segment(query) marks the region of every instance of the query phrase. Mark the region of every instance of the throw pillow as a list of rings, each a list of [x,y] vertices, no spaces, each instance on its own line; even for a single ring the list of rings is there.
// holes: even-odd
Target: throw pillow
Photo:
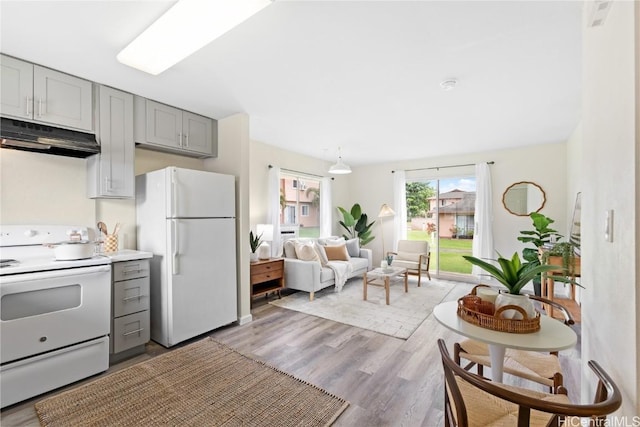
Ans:
[[[314,242],[295,242],[295,251],[298,259],[305,261],[315,261],[320,262],[319,257],[314,248]]]
[[[349,261],[350,257],[346,247],[346,243],[338,246],[331,246],[329,245],[324,247],[327,257],[329,261],[335,260],[344,261]]]
[[[322,266],[326,265],[328,261],[328,259],[324,246],[320,245],[321,244],[314,243],[314,248],[318,255]]]
[[[319,243],[325,246],[337,246],[345,243],[345,241],[344,237],[331,237],[327,238],[319,239],[318,240]]]
[[[346,246],[350,257],[359,257],[360,255],[360,251],[359,240],[358,238],[354,238],[346,241]]]
[[[288,258],[296,259],[297,257],[295,250],[295,240],[291,239],[287,239],[283,244],[283,248],[285,257]]]

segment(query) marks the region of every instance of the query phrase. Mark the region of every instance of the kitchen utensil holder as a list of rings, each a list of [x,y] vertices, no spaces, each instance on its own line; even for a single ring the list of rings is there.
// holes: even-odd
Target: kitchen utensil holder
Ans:
[[[105,237],[104,242],[104,252],[114,252],[118,251],[118,236],[115,234],[110,234]]]

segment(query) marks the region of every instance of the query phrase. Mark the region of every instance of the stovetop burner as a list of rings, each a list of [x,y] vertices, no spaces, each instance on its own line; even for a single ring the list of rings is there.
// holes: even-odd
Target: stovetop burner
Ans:
[[[45,246],[46,244],[69,240],[70,233],[80,233],[84,241],[89,239],[89,233],[86,227],[51,225],[37,226],[5,225],[0,227],[0,275],[5,275],[54,270],[109,264],[111,262],[108,257],[97,255],[90,258],[75,260],[56,260],[52,248]]]

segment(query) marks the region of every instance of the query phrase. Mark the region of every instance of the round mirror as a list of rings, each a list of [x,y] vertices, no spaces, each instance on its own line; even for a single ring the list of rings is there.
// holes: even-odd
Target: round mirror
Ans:
[[[513,184],[506,189],[503,195],[503,204],[506,210],[515,215],[522,216],[527,216],[532,212],[539,212],[543,207],[546,201],[545,193],[540,186],[532,182],[528,182],[524,181]]]

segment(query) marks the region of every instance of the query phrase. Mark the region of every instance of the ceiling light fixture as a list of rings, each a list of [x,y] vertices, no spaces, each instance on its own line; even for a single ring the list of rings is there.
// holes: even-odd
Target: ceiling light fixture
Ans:
[[[454,90],[457,84],[457,80],[455,79],[449,79],[445,80],[440,83],[441,88],[446,91],[449,91]]]
[[[122,63],[153,75],[157,75],[179,62],[241,23],[270,4],[273,0],[180,0],[117,55],[117,60]]]
[[[351,168],[342,161],[341,152],[340,146],[338,149],[339,155],[337,163],[333,165],[330,167],[328,172],[332,174],[348,174],[352,172]]]

